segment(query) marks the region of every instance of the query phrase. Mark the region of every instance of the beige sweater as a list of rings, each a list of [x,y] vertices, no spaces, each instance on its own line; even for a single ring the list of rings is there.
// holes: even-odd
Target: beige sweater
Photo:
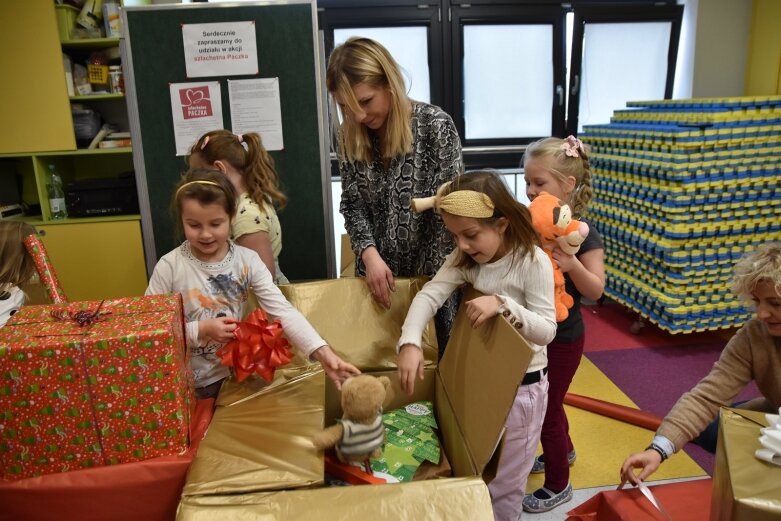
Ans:
[[[665,418],[657,431],[657,435],[664,436],[672,442],[676,451],[693,439],[717,416],[720,406],[730,406],[733,400],[753,378],[756,382],[759,390],[776,411],[781,404],[781,338],[771,336],[763,322],[752,318],[731,339],[709,373],[691,391],[684,393]]]

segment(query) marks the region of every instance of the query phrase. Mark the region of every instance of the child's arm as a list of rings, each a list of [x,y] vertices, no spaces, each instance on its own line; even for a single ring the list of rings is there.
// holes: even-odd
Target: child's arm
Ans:
[[[235,239],[235,243],[253,250],[259,255],[263,263],[272,275],[272,280],[275,276],[275,260],[269,233],[264,231],[256,231],[258,232],[244,234]]]
[[[531,343],[540,346],[545,346],[552,341],[556,333],[555,307],[553,273],[552,265],[546,253],[540,248],[535,248],[534,257],[525,261],[527,267],[523,273],[512,274],[515,276],[522,276],[524,281],[525,306],[520,304],[510,295],[497,295],[504,302],[498,312],[510,318],[523,337]],[[519,328],[516,323],[522,324]]]
[[[553,250],[553,257],[562,272],[567,273],[577,289],[583,297],[593,300],[599,299],[604,292],[605,280],[604,257],[604,249],[596,248],[588,251],[579,256],[566,254],[557,248]]]
[[[402,330],[401,337],[397,345],[398,353],[397,363],[399,380],[404,391],[410,395],[414,392],[415,378],[423,379],[423,355],[421,345],[423,332],[429,322],[439,308],[452,293],[457,288],[466,282],[463,271],[452,266],[459,251],[453,251],[446,259],[444,264],[432,280],[425,284],[423,288],[416,294],[408,311]]]

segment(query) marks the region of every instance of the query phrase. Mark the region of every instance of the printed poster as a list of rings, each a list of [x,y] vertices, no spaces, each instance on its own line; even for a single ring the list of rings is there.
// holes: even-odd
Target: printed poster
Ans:
[[[170,92],[176,151],[177,156],[187,155],[190,149],[200,136],[208,131],[225,128],[222,111],[220,82],[214,82],[170,84]]]
[[[197,24],[182,24],[182,30],[187,78],[245,75],[255,75],[259,74],[255,24],[255,21],[228,22]]]
[[[259,79],[237,80],[228,80],[229,100],[233,134],[243,134],[254,131],[260,134],[264,147],[268,150],[282,150],[283,146],[279,78],[263,78]]]

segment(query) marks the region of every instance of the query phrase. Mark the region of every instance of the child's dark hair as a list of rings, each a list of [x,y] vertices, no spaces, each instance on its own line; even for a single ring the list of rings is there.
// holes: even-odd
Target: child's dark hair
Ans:
[[[534,247],[540,245],[539,236],[533,227],[530,213],[527,207],[515,199],[498,171],[487,169],[467,173],[459,176],[446,186],[440,195],[443,197],[452,192],[462,190],[469,190],[486,194],[494,204],[494,212],[492,216],[487,218],[475,218],[487,225],[493,226],[498,218],[504,217],[508,220],[508,225],[504,235],[504,243],[512,253],[514,263],[517,252],[533,257]],[[478,264],[472,257],[461,252],[456,261],[456,266],[469,268]]]
[[[15,221],[0,221],[0,292],[6,291],[13,286],[19,286],[31,280],[36,273],[34,261],[28,253],[24,244],[24,238],[35,233],[35,228],[23,222]]]
[[[191,148],[189,155],[197,157],[208,165],[212,165],[217,161],[224,161],[240,172],[249,192],[250,198],[261,206],[265,200],[271,203],[278,209],[284,208],[287,202],[287,198],[279,187],[279,178],[275,168],[274,160],[263,145],[260,135],[254,132],[241,135],[237,135],[222,129],[208,132],[199,138],[197,142]],[[246,144],[246,151],[243,145]]]
[[[202,205],[220,204],[233,221],[236,212],[237,196],[235,189],[226,176],[219,171],[204,169],[190,169],[182,177],[175,189],[171,204],[171,212],[180,234],[183,234],[181,217],[182,213],[182,202],[186,199],[193,199]]]

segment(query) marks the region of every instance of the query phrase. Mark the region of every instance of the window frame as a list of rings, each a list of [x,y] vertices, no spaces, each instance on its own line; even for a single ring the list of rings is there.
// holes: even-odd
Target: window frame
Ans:
[[[665,87],[664,99],[672,99],[679,42],[683,12],[683,5],[616,6],[593,5],[589,6],[574,6],[574,13],[570,75],[570,82],[567,89],[568,105],[566,124],[566,130],[567,134],[577,135],[580,100],[580,79],[582,75],[583,43],[586,23],[632,23],[655,22],[670,22],[671,26]]]

